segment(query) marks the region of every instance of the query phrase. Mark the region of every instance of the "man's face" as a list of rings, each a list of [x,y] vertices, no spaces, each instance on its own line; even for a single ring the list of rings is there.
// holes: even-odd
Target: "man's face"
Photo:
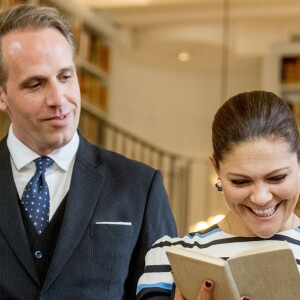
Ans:
[[[67,41],[59,31],[50,28],[35,30],[13,31],[2,37],[2,48],[4,61],[8,71],[8,79],[6,85],[6,91],[0,90],[0,110],[6,111],[9,115],[13,124],[13,131],[17,138],[34,151],[41,155],[46,155],[52,151],[61,147],[68,143],[73,136],[77,128],[80,114],[80,91],[71,49]]]

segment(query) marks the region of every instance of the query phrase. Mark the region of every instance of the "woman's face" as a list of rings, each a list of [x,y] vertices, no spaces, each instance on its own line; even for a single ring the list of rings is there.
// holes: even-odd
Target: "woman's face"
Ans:
[[[288,144],[282,140],[258,139],[260,140],[245,142],[233,146],[230,152],[226,154],[217,172],[222,184],[225,199],[231,211],[232,221],[231,225],[237,227],[231,230],[238,229],[244,236],[255,235],[264,238],[271,237],[276,233],[292,227],[293,219],[292,215],[298,200],[299,194],[299,164],[296,153],[291,153]]]

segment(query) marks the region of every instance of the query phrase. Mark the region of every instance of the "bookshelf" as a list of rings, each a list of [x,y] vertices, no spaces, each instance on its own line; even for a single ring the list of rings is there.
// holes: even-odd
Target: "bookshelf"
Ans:
[[[275,44],[271,51],[264,60],[263,71],[263,89],[275,92],[277,94],[288,102],[295,115],[297,123],[300,129],[300,42],[289,42],[291,43]]]
[[[8,113],[0,112],[0,139],[2,139],[6,134],[8,130],[10,124],[10,120],[7,114]],[[1,0],[0,3],[0,11],[4,10],[8,8],[13,5],[20,3],[26,3],[29,1],[13,0]]]
[[[94,126],[95,122],[89,119],[90,114],[85,111],[84,107],[88,107],[93,110],[98,110],[104,113],[108,113],[109,109],[109,83],[111,39],[117,34],[117,30],[112,24],[105,20],[98,17],[85,7],[76,1],[72,0],[65,1],[57,0],[31,0],[25,1],[17,0],[2,0],[0,6],[0,10],[5,9],[14,4],[24,2],[40,5],[56,7],[61,11],[71,24],[76,48],[76,55],[75,60],[78,73],[78,78],[81,90],[83,107],[79,127],[83,134],[91,137],[99,135],[99,126]],[[6,114],[0,113],[0,136],[3,136],[7,131],[8,124]]]
[[[0,3],[0,11],[6,9],[11,6],[22,2],[23,3],[25,3],[29,1],[13,0],[1,0]]]
[[[293,110],[298,127],[300,128],[300,41],[295,42],[279,43],[273,45],[271,50],[263,60],[262,79],[262,89],[274,92],[288,102],[292,110]],[[296,214],[300,217],[300,198],[295,210]]]

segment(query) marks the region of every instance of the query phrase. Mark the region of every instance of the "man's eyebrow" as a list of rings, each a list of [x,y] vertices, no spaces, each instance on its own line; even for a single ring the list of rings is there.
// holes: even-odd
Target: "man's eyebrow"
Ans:
[[[31,76],[26,78],[21,82],[19,86],[21,87],[19,88],[25,88],[31,83],[29,82],[36,81],[40,81],[45,79],[45,77],[41,75],[33,75],[35,76]]]
[[[75,69],[74,66],[68,66],[70,67],[66,67],[62,69],[57,73],[59,74],[64,72],[68,72],[75,73]]]

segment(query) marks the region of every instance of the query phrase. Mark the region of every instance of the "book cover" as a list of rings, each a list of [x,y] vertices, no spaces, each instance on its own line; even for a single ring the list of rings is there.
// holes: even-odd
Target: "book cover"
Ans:
[[[210,279],[215,282],[215,286],[213,296],[213,300],[236,300],[242,296],[248,296],[252,300],[284,300],[282,299],[296,300],[300,300],[300,278],[295,259],[292,252],[287,243],[278,241],[262,247],[252,248],[246,251],[241,252],[237,255],[233,256],[226,261],[221,258],[186,249],[173,246],[166,252],[171,265],[174,279],[176,284],[182,292],[186,300],[196,300],[201,286],[205,279]]]

